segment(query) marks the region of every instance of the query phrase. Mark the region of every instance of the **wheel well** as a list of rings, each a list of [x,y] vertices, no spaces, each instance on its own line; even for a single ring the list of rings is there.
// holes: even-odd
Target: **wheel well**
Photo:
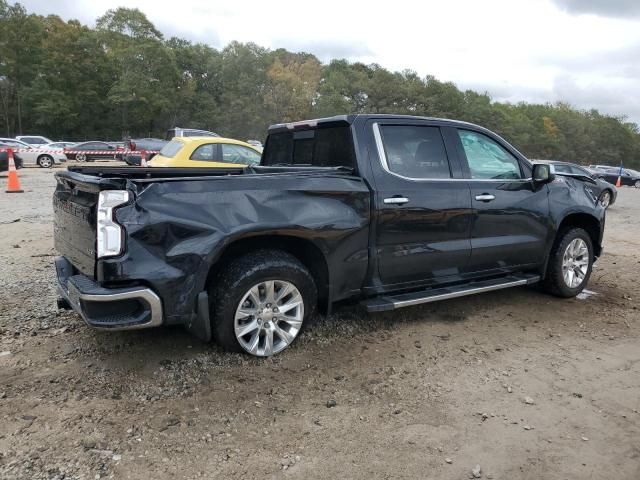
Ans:
[[[329,296],[329,279],[328,266],[324,254],[315,244],[308,240],[295,237],[276,235],[266,235],[264,236],[254,236],[238,240],[228,245],[219,256],[217,261],[212,265],[209,271],[206,284],[207,289],[216,280],[219,273],[223,271],[230,262],[238,257],[257,250],[271,249],[284,251],[296,257],[309,271],[315,281],[318,292],[318,307],[323,312],[327,311]]]
[[[584,229],[590,235],[594,249],[594,254],[597,258],[601,254],[600,233],[600,222],[594,217],[588,214],[582,213],[574,213],[576,214],[571,214],[564,218],[559,227],[558,232],[559,233],[570,228],[576,227]]]

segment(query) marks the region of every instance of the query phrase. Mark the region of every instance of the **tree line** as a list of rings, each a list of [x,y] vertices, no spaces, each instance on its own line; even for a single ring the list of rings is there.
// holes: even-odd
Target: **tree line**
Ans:
[[[312,54],[267,49],[252,43],[232,42],[221,50],[175,37],[167,39],[138,9],[119,8],[105,12],[92,28],[76,20],[64,21],[56,15],[42,16],[29,13],[22,5],[0,0],[0,135],[42,134],[57,140],[120,139],[129,136],[163,136],[166,129],[175,126],[201,128],[239,139],[264,139],[269,124],[340,114],[355,113],[394,113],[459,119],[476,123],[498,132],[530,158],[553,158],[585,164],[600,163],[640,168],[640,132],[637,124],[593,110],[579,110],[566,103],[544,104],[494,102],[488,94],[459,89],[455,84],[411,71],[392,72],[378,65],[336,60],[324,65]]]

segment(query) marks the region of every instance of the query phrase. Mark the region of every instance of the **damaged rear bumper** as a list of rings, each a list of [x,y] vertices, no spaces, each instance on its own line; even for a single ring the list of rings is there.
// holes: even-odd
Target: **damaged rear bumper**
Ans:
[[[58,292],[59,296],[58,305],[73,309],[84,319],[87,324],[95,328],[110,330],[123,330],[149,328],[158,326],[163,323],[163,311],[161,299],[153,290],[143,287],[113,288],[104,288],[88,277],[81,274],[74,274],[74,269],[71,263],[64,257],[57,257],[55,261],[58,284]]]

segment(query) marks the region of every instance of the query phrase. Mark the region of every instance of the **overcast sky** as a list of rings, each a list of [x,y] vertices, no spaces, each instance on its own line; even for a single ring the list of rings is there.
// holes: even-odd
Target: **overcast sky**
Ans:
[[[297,1],[201,0],[162,1],[158,0],[21,0],[30,12],[60,15],[63,19],[76,18],[90,25],[108,9],[123,6],[141,9],[166,37],[177,36],[221,48],[231,41],[254,42],[265,47],[312,52],[325,62],[333,58],[346,58],[353,61],[374,62],[393,70],[413,69],[422,75],[430,74],[441,80],[453,81],[460,87],[489,92],[495,100],[541,102],[566,101],[580,108],[595,108],[612,115],[623,115],[640,124],[640,0],[431,0],[415,1],[397,0],[385,2],[336,0]]]

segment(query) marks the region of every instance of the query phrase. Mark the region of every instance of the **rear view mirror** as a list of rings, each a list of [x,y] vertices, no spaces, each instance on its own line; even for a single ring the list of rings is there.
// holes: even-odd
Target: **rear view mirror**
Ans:
[[[546,164],[534,164],[533,167],[533,174],[532,172],[533,182],[541,184],[548,183],[554,180],[555,176],[555,173],[552,165]]]

